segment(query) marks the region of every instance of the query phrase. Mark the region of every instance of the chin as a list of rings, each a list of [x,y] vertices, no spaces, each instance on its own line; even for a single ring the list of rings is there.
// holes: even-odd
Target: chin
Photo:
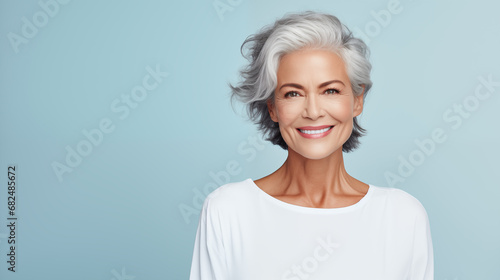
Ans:
[[[318,148],[312,149],[302,149],[296,152],[298,153],[304,157],[308,159],[317,160],[329,157],[330,156],[336,151],[336,149],[326,148],[316,147]],[[339,148],[342,149],[341,145]]]

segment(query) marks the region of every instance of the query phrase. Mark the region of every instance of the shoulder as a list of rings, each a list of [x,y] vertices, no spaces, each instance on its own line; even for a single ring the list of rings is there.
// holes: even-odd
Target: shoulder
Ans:
[[[227,210],[234,209],[243,203],[248,202],[251,198],[253,193],[252,190],[252,185],[251,179],[247,179],[242,181],[236,182],[232,182],[222,185],[207,195],[204,204],[204,208]]]
[[[398,215],[411,216],[427,216],[427,213],[422,203],[415,197],[409,193],[401,189],[390,187],[371,186],[374,187],[373,197],[372,198],[374,202],[382,204],[389,209],[392,209],[392,211],[397,211]]]

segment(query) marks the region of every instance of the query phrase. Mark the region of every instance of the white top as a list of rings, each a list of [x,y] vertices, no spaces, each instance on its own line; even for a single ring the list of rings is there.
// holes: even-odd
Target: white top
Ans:
[[[429,220],[425,209],[415,197],[400,189],[369,185],[368,193],[357,203],[346,207],[336,208],[314,208],[295,205],[280,200],[268,194],[258,187],[251,178],[242,181],[230,183],[221,186],[208,195],[204,202],[199,221],[196,237],[190,275],[190,280],[302,280],[306,279],[345,280],[434,280],[434,265],[433,250]]]

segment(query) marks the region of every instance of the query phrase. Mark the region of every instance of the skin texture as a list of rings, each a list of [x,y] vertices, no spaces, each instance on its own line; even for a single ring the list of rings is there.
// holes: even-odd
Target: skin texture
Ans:
[[[355,204],[367,193],[369,186],[346,173],[343,160],[342,145],[347,141],[351,134],[353,126],[353,118],[361,114],[363,107],[363,99],[362,94],[355,98],[353,93],[343,60],[336,54],[328,50],[323,50],[306,48],[285,55],[281,58],[277,74],[277,86],[274,97],[274,103],[268,102],[269,113],[273,121],[279,123],[281,134],[288,146],[288,157],[282,166],[270,175],[254,181],[257,186],[270,195],[285,202],[301,206],[317,208],[333,208],[344,207]],[[322,138],[310,139],[301,136],[297,128],[307,126],[319,126],[322,125],[334,125],[329,134]],[[336,81],[325,85],[319,86],[333,80]]]

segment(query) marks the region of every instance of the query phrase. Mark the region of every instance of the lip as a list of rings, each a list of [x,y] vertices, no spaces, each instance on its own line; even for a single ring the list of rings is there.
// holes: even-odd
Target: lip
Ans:
[[[305,138],[314,139],[321,138],[326,136],[333,130],[334,126],[328,125],[324,126],[319,126],[313,127],[309,126],[305,127],[301,127],[300,129],[309,130],[316,130],[330,127],[332,128],[327,131],[322,133],[316,134],[309,134],[303,133],[297,128],[298,133]]]
[[[321,126],[308,126],[300,127],[297,129],[308,130],[317,130],[325,128],[332,126],[333,125],[323,125]]]

